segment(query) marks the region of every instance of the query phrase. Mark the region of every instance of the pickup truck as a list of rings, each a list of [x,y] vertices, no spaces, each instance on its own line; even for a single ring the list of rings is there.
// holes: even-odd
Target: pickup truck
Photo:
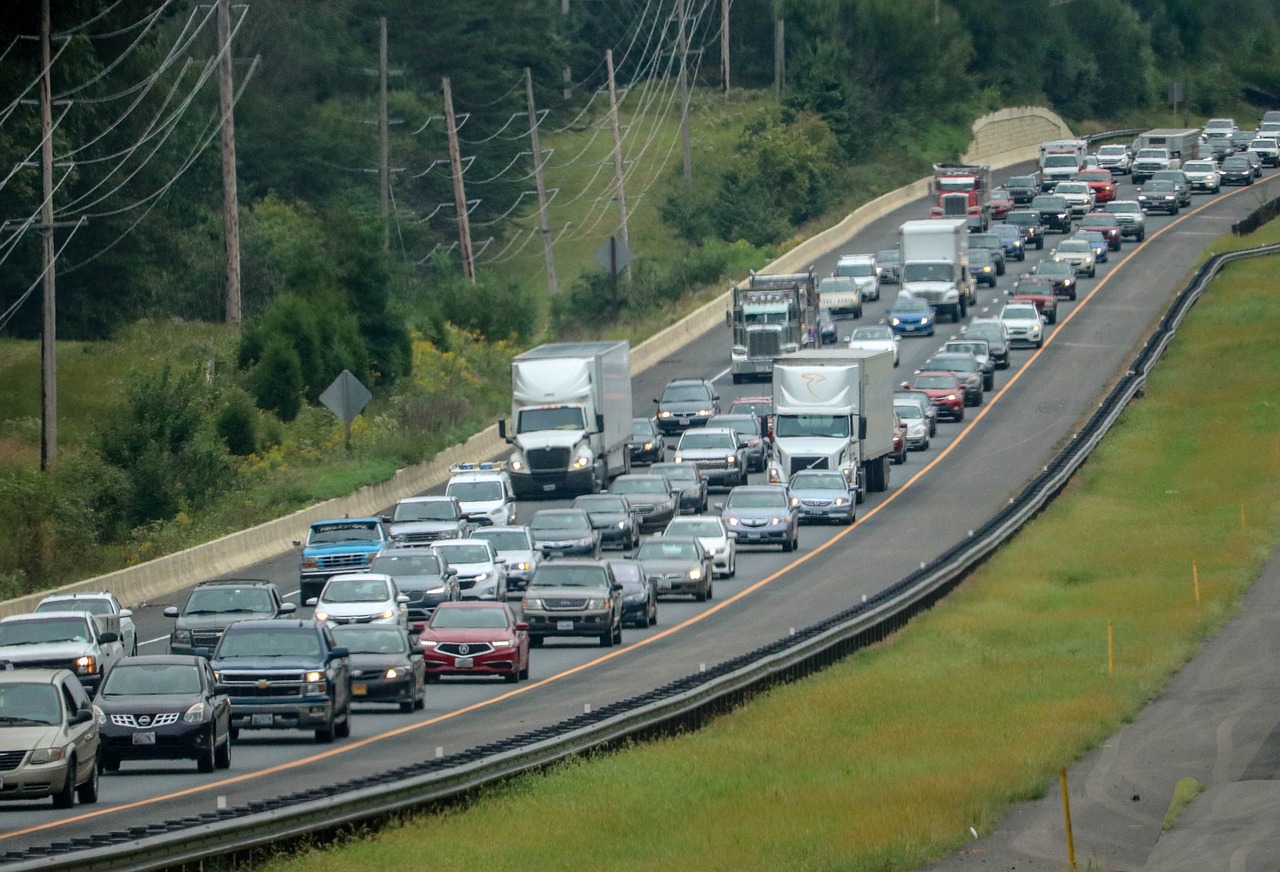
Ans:
[[[342,573],[367,571],[372,560],[390,540],[389,531],[384,518],[378,517],[362,517],[319,521],[311,523],[305,543],[294,542],[303,546],[300,563],[300,600],[305,603],[310,598],[319,596],[325,582],[330,576]]]
[[[350,665],[348,649],[337,644],[327,621],[277,619],[235,622],[223,634],[211,658],[220,693],[229,694],[232,704],[231,737],[237,739],[241,729],[314,729],[316,741],[325,742],[349,736],[351,725]]]
[[[49,611],[8,616],[0,620],[0,662],[15,667],[65,668],[73,672],[90,695],[95,691],[108,671],[125,656],[119,629],[119,617],[115,615],[96,615],[82,611]]]

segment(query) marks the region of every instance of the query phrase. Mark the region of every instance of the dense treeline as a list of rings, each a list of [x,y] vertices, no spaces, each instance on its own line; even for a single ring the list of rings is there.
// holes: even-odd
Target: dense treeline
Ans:
[[[612,48],[622,88],[672,80],[678,0],[570,0],[566,16],[560,0],[348,0],[342,3],[260,0],[233,13],[244,324],[202,361],[137,375],[96,441],[54,479],[18,473],[0,486],[0,579],[63,576],[87,549],[185,518],[284,463],[282,457],[321,450],[301,434],[316,431],[315,399],[343,368],[372,387],[387,411],[376,419],[400,464],[420,458],[426,433],[440,434],[492,414],[510,349],[554,330],[566,335],[620,318],[634,323],[794,234],[797,226],[963,150],[971,118],[1002,105],[1047,104],[1076,122],[1166,113],[1170,84],[1180,83],[1192,117],[1280,102],[1280,10],[1269,0],[1217,4],[1186,0],[734,0],[729,38],[733,87],[766,90],[775,86],[775,18],[784,22],[784,86],[780,103],[742,115],[732,149],[699,171],[695,185],[668,187],[659,208],[673,246],[636,252],[632,284],[619,300],[603,275],[561,276],[565,291],[548,306],[543,281],[460,280],[441,79],[450,78],[467,164],[469,221],[501,244],[531,207],[524,69],[529,68],[545,130],[590,130],[603,117],[604,49]],[[60,338],[110,338],[141,319],[218,323],[225,317],[214,7],[189,0],[61,0],[53,4],[53,134]],[[35,337],[40,325],[40,56],[38,3],[11,4],[0,28],[0,336]],[[689,58],[696,85],[713,94],[720,86],[719,2],[685,0]],[[377,167],[379,19],[388,21],[391,221],[381,221]]]

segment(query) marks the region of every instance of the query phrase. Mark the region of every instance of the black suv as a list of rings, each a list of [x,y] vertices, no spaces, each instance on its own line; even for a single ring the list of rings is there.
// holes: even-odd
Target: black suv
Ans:
[[[1011,210],[1005,217],[1005,222],[1019,227],[1026,246],[1033,246],[1038,250],[1043,250],[1045,231],[1040,219],[1040,213],[1029,209]]]
[[[1050,194],[1041,194],[1032,199],[1030,208],[1038,212],[1041,222],[1047,230],[1056,230],[1063,233],[1070,233],[1072,226],[1072,210],[1064,197]]]
[[[349,736],[351,711],[349,649],[336,644],[329,623],[310,620],[279,619],[237,622],[228,627],[212,656],[211,664],[217,677],[219,692],[229,694],[232,703],[231,736],[236,740],[241,729],[314,729],[316,741],[325,742]]]
[[[714,386],[708,380],[697,378],[679,378],[668,383],[659,398],[653,400],[658,407],[657,424],[662,434],[677,434],[692,426],[704,426],[709,418],[720,412],[720,398]]]
[[[188,654],[211,652],[227,628],[233,621],[283,617],[294,612],[297,605],[284,601],[276,584],[262,579],[220,579],[200,583],[193,589],[181,610],[174,606],[165,607],[163,615],[177,620],[169,638],[169,654]]]
[[[1005,183],[1004,187],[1009,192],[1010,198],[1015,205],[1022,206],[1029,204],[1034,197],[1041,192],[1041,181],[1038,173],[1036,174],[1010,177]]]

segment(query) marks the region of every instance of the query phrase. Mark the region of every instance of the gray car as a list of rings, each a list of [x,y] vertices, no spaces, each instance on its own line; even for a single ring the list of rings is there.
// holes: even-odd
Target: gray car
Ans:
[[[632,505],[641,516],[642,531],[649,532],[661,529],[678,513],[679,493],[665,477],[651,472],[650,474],[628,474],[617,477],[610,489],[610,493],[627,497]]]
[[[992,390],[994,386],[994,378],[995,362],[989,350],[989,344],[985,339],[967,338],[949,340],[940,348],[940,352],[953,353],[964,353],[973,355],[978,361],[982,370],[984,390]]]
[[[827,470],[802,470],[792,476],[789,486],[791,504],[797,509],[800,523],[828,521],[849,525],[855,520],[856,493],[853,487],[839,471]]]
[[[521,604],[522,615],[528,626],[530,645],[536,647],[542,645],[544,639],[551,636],[594,637],[606,648],[622,642],[622,585],[618,583],[607,563],[599,560],[569,559],[543,562],[533,574]]]
[[[737,546],[779,544],[785,553],[798,549],[799,539],[798,510],[791,504],[787,489],[781,485],[750,485],[734,488],[723,503],[716,503],[729,531],[736,534]]]
[[[726,414],[716,416],[708,422],[708,427],[714,428],[719,427],[732,429],[737,432],[740,441],[746,449],[747,465],[748,471],[763,472],[766,467],[770,446],[763,433],[759,417],[751,414]]]
[[[697,465],[709,483],[731,487],[747,483],[749,461],[747,449],[735,430],[730,427],[708,427],[687,431],[681,437],[674,455],[675,463],[691,463]]]
[[[499,556],[506,559],[509,590],[524,590],[532,573],[540,562],[542,557],[527,526],[514,525],[484,528],[476,531],[471,538],[489,541]]]
[[[420,631],[423,624],[441,603],[461,600],[461,594],[457,570],[449,566],[442,556],[432,548],[406,547],[389,547],[381,552],[371,564],[370,573],[384,574],[392,578],[399,592],[407,597],[405,617],[409,628]]]
[[[928,394],[924,391],[904,390],[894,391],[893,398],[896,407],[898,403],[908,401],[917,405],[920,409],[927,426],[927,436],[932,437],[936,434],[937,416],[937,408]]]
[[[713,597],[713,571],[711,555],[704,549],[699,539],[694,537],[679,537],[658,536],[649,538],[638,550],[634,558],[642,567],[645,575],[654,586],[658,596],[687,594],[692,596],[696,601],[705,602]]]
[[[601,547],[616,547],[628,551],[638,546],[640,541],[640,517],[626,497],[612,494],[590,494],[575,496],[573,508],[585,510],[591,525],[599,532]]]
[[[535,512],[529,524],[529,529],[535,545],[544,556],[575,556],[598,557],[601,549],[601,534],[592,523],[587,513],[579,507],[561,509],[542,509]]]
[[[688,464],[677,464],[673,462],[656,463],[650,467],[651,474],[658,474],[668,480],[678,497],[678,513],[691,513],[696,514],[706,512],[708,505],[708,485],[706,479],[696,465]]]

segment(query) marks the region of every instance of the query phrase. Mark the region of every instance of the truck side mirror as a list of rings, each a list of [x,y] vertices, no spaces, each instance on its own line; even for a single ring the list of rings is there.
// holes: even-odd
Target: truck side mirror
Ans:
[[[865,441],[867,434],[867,418],[863,415],[859,415],[858,424],[858,438]]]
[[[497,423],[499,436],[505,441],[510,442],[507,432],[507,419],[499,419]]]
[[[603,433],[605,429],[603,414],[597,414],[595,420],[595,428],[598,433]]]

